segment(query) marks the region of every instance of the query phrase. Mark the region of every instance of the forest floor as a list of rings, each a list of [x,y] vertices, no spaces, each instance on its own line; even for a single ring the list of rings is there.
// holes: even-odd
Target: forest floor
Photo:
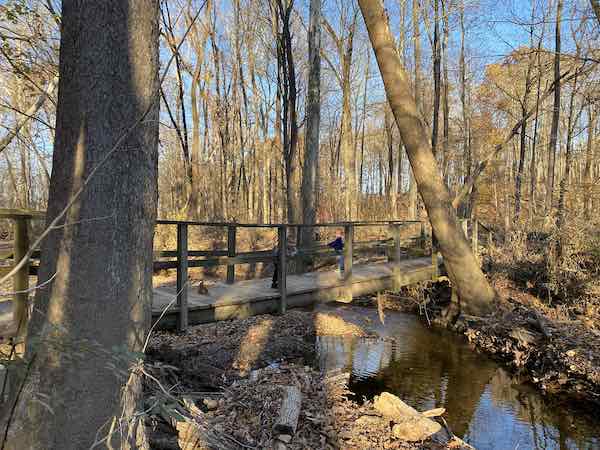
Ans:
[[[262,315],[241,320],[194,326],[181,335],[164,332],[157,333],[151,340],[148,355],[153,376],[176,398],[185,398],[197,408],[206,427],[203,436],[204,443],[190,448],[331,449],[367,449],[374,448],[397,449],[427,449],[470,448],[444,431],[423,442],[409,443],[393,436],[389,420],[383,419],[370,401],[360,405],[349,399],[348,375],[336,371],[324,373],[314,366],[316,336],[371,336],[369,321],[348,320],[333,311],[292,310],[283,316]],[[302,393],[302,404],[296,434],[285,444],[273,430],[282,401],[282,386],[297,385]],[[164,415],[151,423],[152,446],[157,449],[178,449],[176,424]],[[147,383],[147,392],[157,392],[151,381]]]

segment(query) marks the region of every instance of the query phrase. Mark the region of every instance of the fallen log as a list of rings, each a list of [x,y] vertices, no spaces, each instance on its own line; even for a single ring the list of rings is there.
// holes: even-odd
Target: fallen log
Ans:
[[[279,412],[279,416],[274,426],[275,431],[281,434],[294,435],[297,427],[301,406],[301,393],[298,387],[294,386],[283,386],[284,393],[282,405]]]

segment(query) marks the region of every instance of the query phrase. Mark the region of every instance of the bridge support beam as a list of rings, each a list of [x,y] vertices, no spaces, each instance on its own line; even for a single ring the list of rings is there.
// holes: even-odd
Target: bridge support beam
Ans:
[[[15,304],[13,306],[13,320],[16,327],[16,335],[18,340],[24,337],[27,328],[29,287],[29,262],[27,261],[20,270],[15,273],[13,279],[13,287]],[[13,260],[15,265],[25,257],[29,249],[28,218],[21,217],[13,218],[14,226],[14,235]]]
[[[228,257],[236,257],[236,237],[237,227],[234,225],[229,225],[228,228],[227,248],[227,252]],[[227,273],[226,284],[233,284],[235,281],[235,264],[227,265]]]
[[[279,314],[284,314],[287,309],[287,289],[286,285],[287,277],[287,262],[286,258],[287,246],[287,229],[285,225],[278,227],[278,239],[279,259],[278,264],[279,268],[278,279],[278,283],[280,296],[279,309]]]
[[[179,223],[177,226],[177,283],[176,287],[177,291],[177,305],[179,309],[177,324],[177,331],[185,331],[188,326],[188,246],[188,225],[185,223]]]
[[[400,287],[400,272],[399,265],[401,258],[401,246],[400,225],[396,224],[390,224],[391,232],[394,243],[393,258],[393,290],[398,291]]]

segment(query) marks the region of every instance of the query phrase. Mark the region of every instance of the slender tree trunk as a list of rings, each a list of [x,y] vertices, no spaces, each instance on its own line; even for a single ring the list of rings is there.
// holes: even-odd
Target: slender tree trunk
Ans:
[[[590,0],[591,5],[598,22],[599,26],[600,24],[600,1],[598,0]]]
[[[533,56],[530,55],[526,71],[524,92],[521,107],[521,120],[520,141],[518,167],[517,174],[515,178],[515,211],[514,209],[515,222],[519,220],[520,216],[521,208],[522,178],[523,180],[527,141],[526,143],[528,104],[530,91],[531,89],[531,74],[533,63]],[[533,36],[533,27],[531,30],[531,36]]]
[[[421,59],[420,38],[419,5],[419,0],[412,0],[412,15],[414,62],[414,92],[417,110],[419,114],[422,112],[421,79]],[[415,221],[418,217],[418,193],[415,178],[411,168],[410,172],[409,187],[409,218]]]
[[[359,0],[359,2],[384,83],[388,101],[392,109],[418,185],[434,231],[444,258],[444,262],[450,278],[457,290],[466,313],[485,314],[491,310],[496,294],[484,276],[457,221],[455,211],[451,204],[449,193],[440,175],[425,129],[420,121],[414,97],[411,93],[409,79],[400,62],[387,21],[387,16],[380,0]]]
[[[135,353],[142,350],[151,319],[153,237],[157,206],[158,114],[158,26],[159,4],[153,0],[86,2],[63,0],[60,58],[60,80],[52,174],[47,216],[48,224],[72,201],[64,220],[69,226],[54,229],[43,243],[39,282],[53,281],[37,292],[27,340],[23,381],[8,431],[7,449],[87,449],[99,438],[106,436],[114,419],[115,433],[109,436],[103,447],[130,449],[146,448],[143,415],[138,415],[142,391]]]
[[[442,172],[447,185],[450,187],[448,169],[450,155],[449,154],[449,97],[449,88],[448,63],[448,51],[449,29],[449,11],[446,7],[446,2],[442,1],[443,36],[442,51],[443,89],[443,123],[442,162],[443,160],[442,168],[443,168]]]
[[[361,194],[363,191],[364,161],[365,139],[366,116],[367,100],[367,93],[369,76],[370,66],[370,51],[367,54],[367,62],[365,70],[362,111],[361,143],[361,151],[360,162],[359,175],[358,192],[359,198],[357,199],[358,203],[358,207],[357,210],[359,214],[362,213],[361,208],[361,201],[362,197]]]
[[[0,141],[0,153],[5,150],[12,141],[19,133],[19,132],[28,122],[33,117],[34,117],[41,108],[47,99],[52,96],[52,95],[58,82],[57,76],[49,81],[47,86],[44,92],[40,94],[36,100],[16,122],[14,128],[7,133]]]
[[[546,184],[546,199],[545,208],[547,216],[551,214],[552,210],[555,169],[555,161],[557,148],[558,132],[560,113],[561,89],[560,70],[561,34],[561,19],[563,4],[563,0],[557,0],[556,24],[555,33],[555,47],[554,70],[554,84],[555,82],[553,111],[548,154],[548,166]]]
[[[301,191],[302,207],[302,219],[304,223],[309,224],[315,223],[317,210],[316,196],[318,188],[318,172],[320,115],[320,68],[321,64],[320,53],[320,32],[321,0],[310,0],[310,18],[308,34],[309,62],[309,76],[306,103],[306,130],[304,160]],[[314,242],[314,231],[311,227],[302,228],[301,242],[302,246],[311,246]]]
[[[573,90],[569,102],[569,114],[567,124],[567,137],[565,157],[565,165],[564,174],[560,183],[559,198],[557,220],[557,229],[559,237],[557,248],[559,258],[562,256],[564,247],[564,240],[563,229],[565,222],[566,207],[565,200],[566,195],[570,181],[571,168],[572,164],[572,145],[574,129],[574,123],[578,121],[579,117],[578,116],[575,120],[574,103],[577,86],[577,76],[573,83]]]
[[[441,75],[439,31],[439,0],[434,0],[434,28],[433,51],[433,61],[434,83],[433,106],[432,132],[431,143],[434,156],[437,158],[438,154],[439,115],[441,91]]]
[[[464,1],[461,0],[460,9],[461,47],[459,61],[460,83],[460,94],[462,110],[463,142],[463,150],[464,180],[470,179],[472,167],[472,159],[470,133],[469,111],[467,97],[467,81],[466,77],[465,44],[464,8]],[[463,201],[460,205],[460,216],[464,218],[470,217],[470,213],[467,202]]]
[[[586,155],[584,173],[584,181],[585,185],[584,192],[584,217],[589,220],[591,216],[592,206],[592,198],[591,194],[593,182],[592,171],[593,173],[593,146],[596,122],[596,111],[594,105],[588,105],[588,130],[586,150]]]

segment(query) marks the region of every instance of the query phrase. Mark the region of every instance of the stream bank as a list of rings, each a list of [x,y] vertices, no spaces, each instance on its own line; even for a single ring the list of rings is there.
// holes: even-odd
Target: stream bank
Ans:
[[[470,344],[452,332],[427,326],[415,315],[389,311],[391,302],[399,309],[410,304],[387,298],[383,317],[386,326],[381,325],[381,310],[356,306],[320,307],[315,311],[294,310],[281,317],[265,315],[242,320],[197,326],[180,335],[159,333],[153,337],[148,354],[154,376],[176,397],[192,398],[202,411],[202,419],[220,443],[193,448],[329,448],[359,449],[374,448],[450,448],[458,443],[436,442],[408,443],[395,438],[388,423],[379,419],[372,405],[373,396],[388,390],[420,411],[446,406],[445,419],[453,432],[480,448],[512,448],[519,443],[541,448],[598,448],[600,444],[596,431],[600,426],[571,404],[547,399],[529,384],[526,376],[517,376],[476,351],[477,338]],[[297,433],[289,443],[281,443],[272,429],[282,397],[281,386],[298,385],[302,393],[302,404]],[[150,421],[155,448],[177,448],[177,434],[162,416]],[[493,336],[497,329],[468,318],[465,332],[480,331],[474,336]],[[352,374],[348,380],[333,376],[340,371]],[[430,304],[429,313],[433,322],[439,315]],[[507,349],[520,348],[517,341],[516,346],[504,344]],[[150,382],[146,392],[157,391]],[[561,417],[553,416],[550,411],[561,411]],[[506,430],[518,430],[508,438]],[[502,341],[496,336],[493,348]],[[511,316],[512,324],[521,324]]]

